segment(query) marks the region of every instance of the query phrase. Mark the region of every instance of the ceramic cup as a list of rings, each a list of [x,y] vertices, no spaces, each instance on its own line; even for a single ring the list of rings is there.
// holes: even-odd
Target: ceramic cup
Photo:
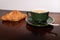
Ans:
[[[30,16],[31,17],[33,22],[43,24],[41,23],[46,23],[49,16],[48,13],[49,15],[49,11],[45,10],[33,10],[29,12],[28,11],[28,16]]]

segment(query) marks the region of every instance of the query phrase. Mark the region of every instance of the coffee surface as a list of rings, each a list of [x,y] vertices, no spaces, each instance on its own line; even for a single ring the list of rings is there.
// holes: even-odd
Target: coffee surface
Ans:
[[[34,10],[31,12],[40,13],[49,12],[46,10]]]

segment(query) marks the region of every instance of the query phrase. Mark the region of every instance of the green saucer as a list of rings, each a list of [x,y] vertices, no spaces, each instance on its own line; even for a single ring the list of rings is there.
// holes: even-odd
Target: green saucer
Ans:
[[[47,23],[43,24],[38,24],[33,22],[30,16],[26,18],[26,22],[31,25],[34,26],[42,27],[43,26],[47,26],[55,21],[54,20],[54,19],[50,17],[48,18]]]

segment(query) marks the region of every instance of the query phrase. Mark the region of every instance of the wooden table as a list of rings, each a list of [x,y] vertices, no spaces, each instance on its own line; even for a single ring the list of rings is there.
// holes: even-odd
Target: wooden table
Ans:
[[[20,22],[2,22],[0,19],[0,40],[60,40],[60,26],[53,26],[49,25],[46,27],[41,27],[37,28],[39,27],[34,27],[30,25],[27,24],[25,20],[21,20]],[[55,23],[56,23],[60,24],[60,14],[55,12],[50,12],[49,16],[55,19]],[[6,13],[11,11],[4,10],[0,10],[0,17]]]

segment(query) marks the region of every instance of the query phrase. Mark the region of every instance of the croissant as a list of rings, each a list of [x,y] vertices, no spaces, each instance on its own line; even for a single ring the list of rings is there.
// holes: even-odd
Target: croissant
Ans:
[[[7,21],[7,20],[10,21],[18,21],[23,19],[27,17],[27,14],[25,14],[16,10],[15,10],[11,12],[6,14],[1,17],[2,20]]]

